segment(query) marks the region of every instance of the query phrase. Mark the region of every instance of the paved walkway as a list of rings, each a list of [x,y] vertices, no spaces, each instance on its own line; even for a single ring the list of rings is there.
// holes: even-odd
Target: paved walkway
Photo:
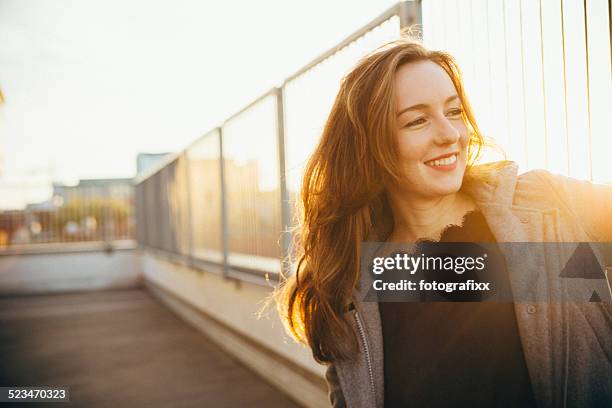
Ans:
[[[0,297],[0,386],[67,385],[71,387],[71,404],[40,404],[46,408],[55,406],[90,407],[298,407],[295,403],[217,347],[198,331],[182,321],[142,289],[39,296]],[[33,403],[19,405],[33,407]]]

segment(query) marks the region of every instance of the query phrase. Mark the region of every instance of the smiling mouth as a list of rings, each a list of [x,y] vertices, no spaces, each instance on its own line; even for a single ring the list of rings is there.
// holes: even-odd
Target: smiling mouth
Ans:
[[[426,165],[432,167],[441,167],[450,166],[454,165],[457,161],[458,157],[458,153],[456,153],[452,155],[444,158],[431,160],[427,162],[425,162]]]

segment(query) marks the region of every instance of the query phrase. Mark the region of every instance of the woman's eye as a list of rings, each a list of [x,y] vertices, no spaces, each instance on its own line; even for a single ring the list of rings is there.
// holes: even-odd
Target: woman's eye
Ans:
[[[457,108],[449,111],[449,115],[454,116],[458,116],[462,114],[463,113],[463,109],[461,108]]]
[[[426,119],[424,118],[420,118],[408,123],[407,123],[405,127],[407,127],[405,128],[417,126],[424,123],[425,123]]]

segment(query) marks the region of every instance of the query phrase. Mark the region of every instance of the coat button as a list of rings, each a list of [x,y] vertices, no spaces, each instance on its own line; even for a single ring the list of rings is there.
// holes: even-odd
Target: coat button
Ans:
[[[530,304],[530,305],[527,306],[527,312],[528,314],[532,314],[536,313],[536,309],[537,310],[535,306]]]

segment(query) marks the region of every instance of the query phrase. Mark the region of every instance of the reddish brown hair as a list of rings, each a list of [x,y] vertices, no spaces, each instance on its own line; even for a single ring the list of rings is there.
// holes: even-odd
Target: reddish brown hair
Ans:
[[[308,162],[303,176],[299,206],[299,221],[293,249],[293,258],[297,266],[296,273],[284,278],[274,294],[279,311],[289,333],[299,341],[310,346],[315,360],[322,363],[350,358],[357,349],[357,338],[345,313],[359,279],[361,243],[366,240],[385,240],[393,229],[391,212],[386,196],[386,188],[391,185],[401,185],[405,180],[398,153],[395,87],[395,75],[399,67],[408,63],[426,60],[433,61],[446,71],[454,84],[464,107],[464,119],[471,134],[468,150],[468,166],[472,166],[477,159],[484,142],[464,91],[461,73],[453,57],[444,52],[428,50],[418,42],[403,36],[398,40],[385,44],[366,56],[344,77],[317,147]]]

